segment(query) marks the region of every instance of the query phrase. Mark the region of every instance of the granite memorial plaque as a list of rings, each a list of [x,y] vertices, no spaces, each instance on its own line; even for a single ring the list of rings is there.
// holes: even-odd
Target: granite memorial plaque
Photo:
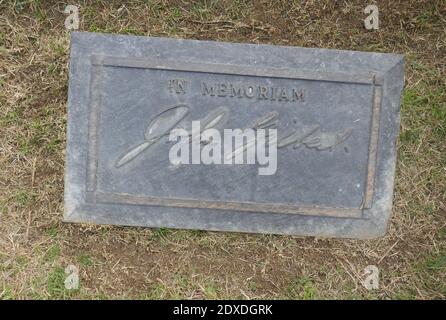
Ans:
[[[371,238],[384,234],[391,214],[401,93],[403,86],[403,55],[203,41],[74,32],[71,38],[68,110],[67,155],[65,181],[65,221],[121,225],[285,234],[330,237]]]

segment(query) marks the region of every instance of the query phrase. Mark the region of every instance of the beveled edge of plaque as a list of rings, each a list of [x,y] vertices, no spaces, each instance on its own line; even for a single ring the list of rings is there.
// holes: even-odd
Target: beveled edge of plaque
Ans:
[[[275,78],[304,80],[315,81],[338,82],[351,84],[382,85],[383,79],[382,75],[377,72],[358,73],[330,72],[319,71],[315,72],[307,69],[281,68],[236,65],[204,62],[200,62],[164,60],[153,58],[128,58],[100,55],[91,55],[91,65],[100,66],[120,67],[179,71],[202,73],[223,74]]]
[[[64,221],[69,222],[155,227],[162,227],[224,231],[287,234],[291,235],[367,239],[374,238],[385,234],[391,214],[396,158],[396,144],[399,130],[401,93],[404,85],[404,54],[375,53],[326,49],[321,49],[323,58],[336,57],[358,53],[352,66],[363,64],[357,58],[370,58],[378,64],[373,70],[382,72],[374,81],[382,86],[380,95],[383,115],[376,116],[384,126],[382,134],[379,130],[377,140],[384,136],[388,138],[378,143],[375,157],[378,165],[373,175],[375,176],[374,189],[378,186],[379,196],[370,200],[371,209],[364,209],[362,218],[312,216],[279,214],[273,219],[273,215],[256,215],[256,223],[247,222],[245,214],[235,212],[229,216],[219,214],[212,223],[195,209],[190,209],[191,217],[184,216],[185,211],[181,209],[177,211],[163,210],[159,207],[153,207],[143,215],[138,205],[126,215],[118,214],[123,206],[114,207],[87,203],[85,197],[87,193],[79,183],[78,171],[83,165],[79,158],[69,153],[80,149],[71,144],[81,137],[76,131],[75,122],[83,128],[84,123],[78,121],[83,117],[76,109],[85,109],[74,96],[85,91],[81,86],[89,80],[84,70],[90,69],[84,62],[91,54],[92,44],[99,39],[105,40],[94,53],[104,51],[111,52],[118,56],[132,57],[131,51],[119,45],[128,41],[133,44],[140,42],[146,46],[141,51],[147,50],[147,46],[165,42],[174,43],[177,39],[101,34],[86,32],[72,32],[71,37],[72,43],[70,57],[70,84],[68,92],[68,112],[74,120],[69,118],[67,129],[67,149],[65,175]],[[222,42],[190,40],[181,40],[181,44],[189,42],[196,46],[204,48],[212,44]],[[269,47],[266,51],[271,50],[272,45],[259,45],[226,43],[239,51],[246,47]],[[307,53],[316,52],[314,48],[284,47],[288,50],[303,50]],[[344,70],[345,64],[341,64],[337,69]],[[72,76],[75,71],[79,72],[76,78]]]

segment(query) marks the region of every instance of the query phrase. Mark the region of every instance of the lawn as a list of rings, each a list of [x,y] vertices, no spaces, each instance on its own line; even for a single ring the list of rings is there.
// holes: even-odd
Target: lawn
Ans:
[[[446,0],[378,1],[380,30],[364,29],[365,8],[369,1],[241,1],[162,1],[10,1],[0,0],[0,299],[125,299],[130,298],[153,299],[185,298],[190,299],[329,299],[421,299],[446,298]],[[386,236],[372,240],[345,240],[250,234],[69,224],[62,222],[69,51],[69,34],[64,25],[66,4],[78,5],[80,18],[79,31],[87,31],[210,40],[401,53],[406,56],[406,63],[393,214]],[[361,283],[364,267],[375,264],[379,269],[379,289],[367,290]],[[73,264],[79,271],[79,289],[65,289],[65,268]]]

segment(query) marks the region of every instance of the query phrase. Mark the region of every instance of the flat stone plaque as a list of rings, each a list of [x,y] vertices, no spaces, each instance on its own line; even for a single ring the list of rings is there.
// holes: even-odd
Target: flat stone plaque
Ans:
[[[71,40],[66,173],[65,178],[65,221],[135,226],[162,227],[334,237],[369,238],[384,235],[391,214],[401,93],[403,86],[403,55],[232,43],[73,32]],[[176,142],[169,139],[169,130],[181,128],[186,129],[199,119],[202,125],[223,133],[226,129],[263,128],[276,129],[277,167],[269,174],[259,174],[263,166],[259,163],[224,164],[225,153],[221,163],[176,163],[171,161],[170,153]],[[214,144],[216,140],[198,142],[198,150]]]

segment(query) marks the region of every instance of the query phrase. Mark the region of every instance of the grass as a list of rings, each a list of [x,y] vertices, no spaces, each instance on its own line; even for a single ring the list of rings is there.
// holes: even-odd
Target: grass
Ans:
[[[204,0],[191,3],[177,0],[129,1],[72,1],[80,7],[80,31],[90,31],[197,39],[404,53],[406,57],[405,88],[403,95],[401,130],[392,221],[385,237],[375,240],[361,241],[179,230],[63,224],[63,187],[69,46],[69,34],[64,28],[64,4],[57,1],[0,1],[0,158],[0,299],[164,299],[185,298],[260,299],[264,298],[309,299],[442,299],[446,298],[446,81],[446,8],[442,0],[393,2],[377,1],[380,14],[380,31],[367,31],[362,24],[364,3],[360,1],[341,2],[327,1],[286,1]],[[380,288],[369,292],[361,284],[363,269],[372,263],[380,269]],[[64,284],[66,278],[65,267],[73,265],[79,269],[80,289],[67,291]]]
[[[60,246],[57,244],[53,244],[48,250],[45,255],[45,259],[49,262],[52,262],[59,258],[60,252]]]
[[[93,265],[93,263],[92,259],[90,255],[85,253],[83,253],[77,256],[77,261],[79,265],[79,266],[84,267],[88,267]]]
[[[67,289],[65,285],[65,281],[67,276],[63,267],[55,267],[49,274],[47,278],[46,287],[48,295],[48,298],[53,299],[67,299],[75,296],[79,291],[79,289],[70,289],[72,290]]]
[[[292,281],[287,288],[286,298],[295,299],[312,300],[317,299],[318,294],[316,289],[311,279],[307,277],[301,277],[303,278],[298,278]]]

